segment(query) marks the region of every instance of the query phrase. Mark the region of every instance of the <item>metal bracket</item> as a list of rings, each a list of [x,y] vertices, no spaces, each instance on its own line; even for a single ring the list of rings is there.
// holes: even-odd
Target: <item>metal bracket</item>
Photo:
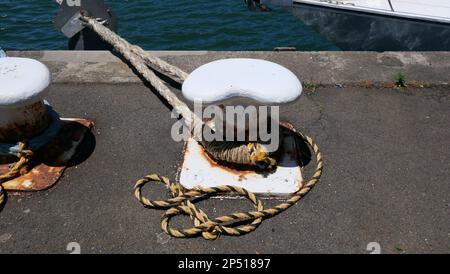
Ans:
[[[69,49],[74,50],[106,50],[110,49],[110,45],[106,43],[91,30],[86,28],[80,18],[82,13],[84,12],[91,16],[96,18],[102,22],[107,27],[117,33],[117,17],[112,13],[111,9],[106,6],[103,0],[79,0],[77,5],[74,5],[73,1],[63,0],[61,3],[61,8],[55,19],[55,27],[62,32],[65,36],[69,38]]]
[[[65,25],[61,28],[61,32],[68,38],[71,38],[78,33],[85,27],[80,19],[82,13],[78,12],[77,13],[73,15]]]

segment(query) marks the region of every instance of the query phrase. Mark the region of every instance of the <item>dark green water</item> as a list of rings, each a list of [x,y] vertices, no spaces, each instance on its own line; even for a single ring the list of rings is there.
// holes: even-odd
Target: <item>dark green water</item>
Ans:
[[[118,16],[119,22],[119,34],[131,42],[138,44],[147,50],[271,50],[275,47],[282,46],[292,46],[300,50],[336,50],[337,48],[309,27],[305,25],[291,13],[293,7],[270,4],[271,12],[250,12],[242,0],[183,0],[106,0],[106,2]],[[59,8],[52,0],[0,0],[0,47],[9,50],[42,50],[46,49],[61,50],[67,48],[67,39],[53,27],[53,19]]]

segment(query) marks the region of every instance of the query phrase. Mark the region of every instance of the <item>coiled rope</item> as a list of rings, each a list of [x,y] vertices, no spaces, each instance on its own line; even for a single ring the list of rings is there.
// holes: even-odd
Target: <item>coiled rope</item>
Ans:
[[[25,143],[18,143],[19,151],[16,156],[20,159],[15,163],[14,163],[8,172],[0,176],[0,209],[2,209],[4,205],[6,198],[6,192],[3,186],[3,183],[10,180],[27,173],[26,167],[30,160],[33,155],[33,153],[31,150],[27,149]]]
[[[208,188],[199,186],[187,191],[178,183],[171,182],[168,178],[155,174],[150,174],[137,181],[134,190],[135,197],[146,207],[156,209],[167,209],[161,220],[162,231],[174,237],[181,238],[201,236],[208,240],[215,240],[221,235],[240,236],[254,231],[264,220],[272,217],[286,210],[295,204],[315,186],[322,175],[323,163],[322,156],[317,145],[310,137],[306,136],[292,128],[291,131],[308,144],[313,150],[316,156],[316,168],[312,177],[304,184],[286,201],[272,208],[264,209],[263,203],[251,192],[237,186],[226,185]],[[131,44],[104,26],[95,19],[89,17],[84,14],[81,18],[85,25],[93,30],[106,42],[112,45],[155,89],[162,98],[173,107],[175,112],[183,118],[184,122],[191,131],[194,139],[202,140],[196,128],[206,126],[189,108],[189,107],[174,94],[170,90],[148,66],[161,72],[177,78],[181,82],[187,77],[186,73],[158,58],[148,54],[141,48]],[[248,199],[253,204],[255,211],[239,212],[210,219],[203,210],[197,208],[192,201],[224,193],[234,193]],[[264,163],[271,162],[269,154],[261,150],[262,146],[257,145],[238,145],[241,164],[257,164],[262,159]],[[150,182],[166,184],[173,198],[164,201],[150,200],[142,195],[142,188]],[[170,220],[177,215],[189,215],[194,223],[193,227],[180,230],[169,227]],[[231,163],[237,159],[229,159],[232,154],[228,153],[223,155]],[[222,153],[211,152],[220,160]],[[205,148],[209,145],[199,141]],[[248,157],[242,157],[243,153],[248,153]]]
[[[312,177],[295,192],[291,196],[288,200],[268,209],[264,209],[263,203],[251,192],[238,186],[225,185],[214,187],[206,187],[198,186],[186,192],[183,192],[184,188],[178,183],[171,182],[168,178],[153,174],[146,176],[142,179],[138,180],[134,188],[134,196],[146,207],[156,209],[167,209],[162,218],[161,225],[162,230],[169,235],[178,238],[186,238],[200,236],[208,240],[216,240],[221,234],[232,236],[241,236],[256,230],[263,220],[273,217],[293,206],[313,188],[317,183],[322,175],[323,161],[319,148],[310,137],[304,135],[292,129],[294,133],[308,144],[313,150],[316,156],[316,168]],[[198,199],[228,193],[233,193],[247,198],[253,205],[256,210],[247,212],[238,212],[211,219],[205,214],[203,210],[199,209],[194,205],[193,201]],[[161,201],[151,200],[142,195],[142,188],[150,182],[166,184],[173,198]],[[169,226],[170,220],[174,217],[180,215],[189,215],[194,222],[194,226],[189,228],[179,230]],[[245,222],[245,224],[239,225],[240,222]]]

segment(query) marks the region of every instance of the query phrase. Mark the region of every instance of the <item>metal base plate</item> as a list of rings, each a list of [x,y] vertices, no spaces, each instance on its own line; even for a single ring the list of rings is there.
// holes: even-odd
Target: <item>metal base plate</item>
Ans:
[[[56,137],[48,144],[35,153],[37,160],[32,165],[34,166],[28,173],[24,175],[3,183],[3,187],[8,191],[36,191],[48,189],[54,185],[58,180],[74,155],[78,147],[88,132],[93,126],[93,122],[85,119],[71,118],[61,118],[62,126],[60,131]],[[0,157],[0,173],[4,173],[8,171],[12,160]]]
[[[230,185],[242,187],[261,196],[276,197],[278,196],[283,197],[297,191],[301,186],[303,182],[301,165],[298,160],[299,152],[295,138],[291,131],[283,127],[282,134],[282,148],[278,157],[278,165],[276,169],[272,171],[258,171],[250,169],[237,169],[220,165],[208,156],[201,145],[193,139],[189,139],[185,144],[184,159],[178,177],[179,181],[185,188],[190,189],[199,185],[207,187],[212,187],[222,185]]]

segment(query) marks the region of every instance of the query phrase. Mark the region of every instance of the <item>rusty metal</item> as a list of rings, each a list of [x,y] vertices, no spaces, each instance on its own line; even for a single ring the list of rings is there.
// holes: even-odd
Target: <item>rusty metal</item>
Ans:
[[[203,147],[194,140],[190,139],[186,142],[184,153],[183,162],[178,173],[178,179],[181,185],[187,189],[190,189],[197,185],[210,187],[222,185],[237,185],[255,193],[263,197],[270,197],[283,198],[301,188],[303,183],[301,153],[296,135],[292,131],[293,127],[289,122],[280,122],[281,145],[279,150],[275,156],[279,165],[274,170],[259,170],[249,166],[219,163],[210,157]]]
[[[26,140],[38,135],[44,131],[50,124],[51,120],[46,108],[42,101],[39,101],[32,104],[25,106],[14,108],[0,108],[0,142],[5,143],[14,143],[18,140]]]
[[[57,136],[48,144],[35,152],[35,156],[31,164],[32,168],[25,174],[12,180],[3,183],[3,187],[8,191],[38,191],[50,188],[56,183],[70,163],[70,161],[75,154],[76,150],[87,134],[93,126],[93,122],[85,119],[76,119],[67,118],[61,119],[62,125],[61,129]],[[10,164],[17,160],[10,156],[0,156],[0,174],[8,171]]]

